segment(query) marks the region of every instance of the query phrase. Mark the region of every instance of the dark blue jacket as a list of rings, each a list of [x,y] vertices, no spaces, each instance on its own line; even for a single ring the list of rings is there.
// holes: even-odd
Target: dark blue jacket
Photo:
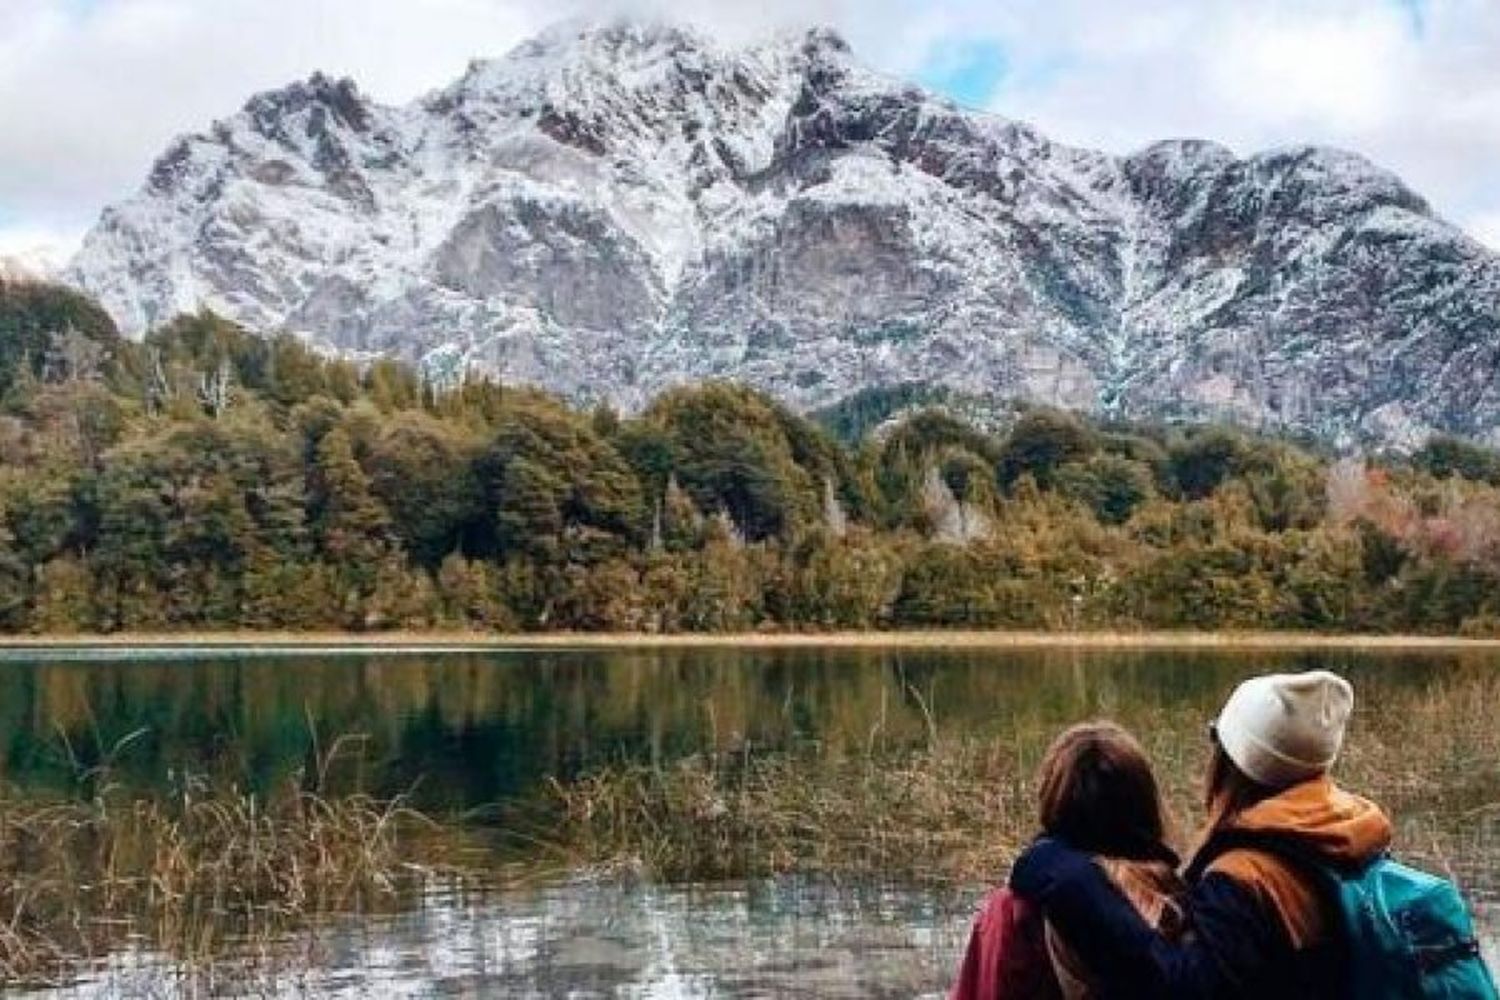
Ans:
[[[1086,963],[1108,1000],[1186,1000],[1244,998],[1251,1000],[1326,1000],[1336,997],[1337,965],[1326,948],[1298,952],[1274,915],[1267,912],[1254,893],[1226,875],[1210,874],[1191,887],[1184,903],[1192,929],[1188,940],[1173,945],[1155,932],[1117,890],[1090,856],[1058,841],[1042,839],[1024,853],[1013,870],[1010,886],[1017,894],[1040,905],[1049,920]]]
[[[1109,1000],[1196,1000],[1214,998],[1257,1000],[1329,1000],[1341,997],[1346,963],[1334,917],[1310,885],[1314,878],[1275,856],[1242,849],[1190,866],[1190,888],[1184,904],[1191,932],[1176,945],[1152,931],[1089,856],[1057,840],[1041,839],[1028,849],[1014,865],[1010,885],[1017,894],[1037,904],[1089,968]],[[1390,825],[1378,808],[1322,779],[1297,787],[1256,806],[1239,818],[1240,832],[1273,835],[1282,840],[1297,840],[1307,852],[1343,862],[1375,856],[1389,844]]]

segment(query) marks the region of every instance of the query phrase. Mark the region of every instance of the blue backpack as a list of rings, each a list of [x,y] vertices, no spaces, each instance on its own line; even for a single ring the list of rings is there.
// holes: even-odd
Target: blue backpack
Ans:
[[[1360,868],[1341,868],[1285,838],[1247,833],[1226,833],[1215,837],[1195,867],[1234,847],[1265,851],[1314,876],[1342,919],[1343,954],[1348,960],[1348,1000],[1500,1000],[1500,995],[1482,958],[1471,916],[1460,890],[1450,881],[1404,865],[1384,853]]]

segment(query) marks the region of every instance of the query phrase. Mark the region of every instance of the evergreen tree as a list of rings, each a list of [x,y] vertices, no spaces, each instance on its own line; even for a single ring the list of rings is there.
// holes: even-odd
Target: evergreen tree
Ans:
[[[1094,434],[1071,414],[1050,410],[1035,410],[1021,417],[1012,429],[1000,453],[997,472],[999,483],[1008,490],[1023,476],[1028,475],[1044,488],[1049,487],[1056,471],[1066,464],[1085,460],[1097,450],[1098,442]]]
[[[339,426],[324,435],[317,448],[316,464],[312,467],[308,489],[309,519],[317,549],[335,575],[341,596],[339,605],[347,624],[365,625],[365,604],[375,590],[391,550],[392,537],[387,514],[374,497],[366,475],[355,459],[348,434]]]

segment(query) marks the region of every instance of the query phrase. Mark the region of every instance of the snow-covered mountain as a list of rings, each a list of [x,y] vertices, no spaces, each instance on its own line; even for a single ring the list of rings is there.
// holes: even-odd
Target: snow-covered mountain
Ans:
[[[257,328],[303,331],[342,350],[391,353],[448,373],[470,366],[631,407],[668,384],[718,375],[747,380],[804,407],[827,405],[869,386],[929,381],[997,399],[1026,399],[1127,416],[1204,416],[1403,444],[1437,428],[1484,436],[1500,430],[1500,258],[1443,221],[1396,177],[1347,152],[1299,147],[1242,159],[1207,141],[1163,142],[1127,158],[1062,146],[1021,123],[975,112],[863,68],[837,36],[823,30],[732,49],[681,27],[619,22],[557,28],[405,107],[387,107],[324,75],[252,98],[240,113],[171,145],[136,196],[105,211],[69,270],[132,333],[204,304]]]

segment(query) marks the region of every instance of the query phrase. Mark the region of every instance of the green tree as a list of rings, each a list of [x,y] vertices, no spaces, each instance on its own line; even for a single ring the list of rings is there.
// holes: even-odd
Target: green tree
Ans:
[[[1137,509],[1155,495],[1154,478],[1149,468],[1142,463],[1110,454],[1101,454],[1086,462],[1066,464],[1055,473],[1055,482],[1059,491],[1089,509],[1102,524],[1118,525],[1127,522]]]
[[[970,550],[943,544],[927,544],[915,552],[905,566],[894,605],[894,622],[904,626],[944,626],[985,627],[996,623],[998,607],[994,591],[994,578],[981,567],[978,557]]]
[[[1174,443],[1169,450],[1169,466],[1173,483],[1181,496],[1190,500],[1201,499],[1211,494],[1231,477],[1245,471],[1250,458],[1250,450],[1243,438],[1238,432],[1216,427],[1195,433]]]
[[[1439,479],[1447,479],[1456,476],[1473,481],[1500,485],[1500,456],[1491,450],[1450,435],[1436,435],[1411,457],[1414,466]]]
[[[375,591],[394,544],[388,516],[373,494],[367,476],[356,461],[350,439],[342,427],[336,427],[324,435],[317,448],[316,463],[310,471],[308,490],[308,519],[317,550],[334,572],[341,595],[340,606],[347,623],[364,626],[366,603]]]
[[[15,551],[12,538],[5,524],[5,517],[0,517],[0,630],[13,631],[23,627],[27,619],[27,602],[30,581],[27,565]],[[0,505],[0,516],[4,513],[4,507]]]
[[[73,334],[99,347],[103,357],[111,355],[121,343],[118,331],[105,311],[84,295],[60,285],[30,281],[15,281],[0,277],[0,399],[9,394],[23,374],[34,379],[43,378],[49,353],[58,335]]]
[[[435,571],[447,555],[458,550],[466,536],[474,532],[483,507],[483,496],[475,466],[479,448],[475,441],[459,430],[414,410],[395,415],[374,441],[368,461],[371,489],[390,515],[392,530],[409,556],[420,565]]]
[[[1008,491],[1023,475],[1029,475],[1044,489],[1051,487],[1054,475],[1061,466],[1086,459],[1098,449],[1098,442],[1095,434],[1073,415],[1053,410],[1036,410],[1023,415],[1012,429],[999,455],[997,474],[999,483]]]
[[[819,521],[822,508],[822,485],[828,476],[841,483],[848,478],[848,471],[835,457],[836,447],[822,429],[793,416],[766,397],[743,387],[711,382],[697,388],[675,390],[662,396],[647,410],[644,418],[666,431],[673,462],[672,473],[702,511],[726,514],[750,542],[788,536]]]
[[[495,541],[500,552],[556,562],[611,557],[647,540],[649,522],[639,480],[612,447],[597,438],[585,420],[554,405],[522,404],[505,414],[492,443],[476,468],[488,507],[495,511]]]

